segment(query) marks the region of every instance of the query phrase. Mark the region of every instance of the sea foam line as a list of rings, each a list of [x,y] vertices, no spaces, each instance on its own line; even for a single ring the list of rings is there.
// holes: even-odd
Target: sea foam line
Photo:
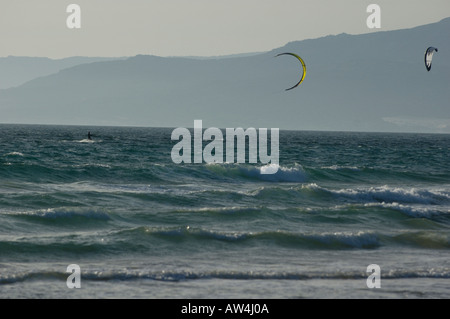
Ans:
[[[347,270],[328,272],[315,271],[313,272],[255,271],[250,270],[246,271],[222,270],[206,271],[201,272],[185,270],[166,271],[164,270],[157,271],[122,269],[119,270],[113,269],[111,270],[82,270],[80,274],[82,281],[114,281],[118,280],[123,281],[149,280],[171,282],[175,282],[191,280],[205,280],[212,279],[235,280],[313,280],[317,279],[326,280],[365,280],[369,277],[365,271]],[[382,274],[382,280],[403,279],[419,279],[423,278],[436,279],[450,279],[450,268],[424,268],[422,269],[396,269],[384,270]],[[0,274],[0,284],[12,284],[34,280],[46,281],[53,280],[66,280],[70,274],[60,271],[44,271],[34,270],[5,274]]]
[[[425,218],[430,218],[438,216],[446,216],[450,217],[450,206],[425,205],[411,205],[396,203],[388,203],[382,202],[380,203],[368,203],[364,204],[364,207],[378,207],[392,209],[400,212],[412,217]]]
[[[307,174],[301,165],[297,164],[291,167],[281,166],[277,164],[269,164],[259,167],[247,165],[229,163],[221,164],[215,164],[211,163],[206,165],[207,169],[217,174],[227,177],[240,177],[256,179],[269,182],[305,182],[307,179]],[[267,174],[268,171],[277,171],[273,174]]]
[[[303,185],[301,189],[325,193],[335,196],[359,202],[409,203],[414,204],[422,204],[437,205],[445,203],[450,203],[450,191],[447,189],[425,189],[415,188],[395,187],[391,187],[387,185],[375,187],[347,189],[337,189],[333,190],[322,187],[314,183],[311,184]]]
[[[24,157],[24,154],[20,152],[11,152],[4,155],[5,156],[15,156]]]
[[[355,248],[360,249],[371,249],[379,247],[381,243],[379,236],[375,233],[370,231],[344,232],[325,232],[321,233],[313,232],[309,233],[281,231],[241,232],[237,231],[223,231],[209,230],[201,228],[194,228],[189,226],[179,227],[146,227],[142,226],[119,231],[122,234],[134,234],[138,236],[147,235],[169,240],[177,238],[179,239],[212,240],[240,243],[244,243],[248,241],[259,241],[263,242],[267,241],[275,245],[291,247],[297,247],[300,249],[351,249]]]
[[[43,209],[30,211],[26,211],[12,212],[10,211],[1,213],[6,215],[22,217],[34,217],[46,219],[59,219],[66,218],[81,217],[91,219],[109,220],[110,219],[109,215],[105,212],[92,209],[70,208],[50,208],[48,209]]]

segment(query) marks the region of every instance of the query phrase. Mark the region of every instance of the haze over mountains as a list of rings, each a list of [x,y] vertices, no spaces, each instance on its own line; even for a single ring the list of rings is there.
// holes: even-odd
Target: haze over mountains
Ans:
[[[204,127],[260,127],[301,130],[433,132],[450,132],[450,17],[439,22],[410,29],[355,35],[344,34],[288,43],[284,46],[265,53],[208,59],[147,56],[141,55],[124,59],[93,61],[72,60],[73,65],[41,67],[33,80],[25,82],[25,77],[20,78],[14,68],[7,68],[0,58],[0,80],[4,89],[0,90],[0,123],[99,125],[116,125],[174,127],[192,127],[195,119],[202,119]],[[295,52],[306,61],[307,73],[304,82],[295,90],[285,91],[299,80],[301,73],[300,63],[291,56],[274,56],[283,52]],[[434,56],[432,69],[428,73],[424,65],[424,52],[429,45],[440,49]]]
[[[5,89],[18,86],[36,78],[49,75],[57,72],[63,69],[71,67],[76,65],[95,62],[104,61],[117,60],[117,58],[87,57],[73,57],[55,60],[47,58],[33,57],[23,57],[7,56],[9,57],[0,58],[0,89]]]

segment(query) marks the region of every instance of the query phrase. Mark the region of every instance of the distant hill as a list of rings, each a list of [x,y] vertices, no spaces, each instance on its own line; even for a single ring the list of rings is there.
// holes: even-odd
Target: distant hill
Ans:
[[[164,126],[162,127],[192,127],[194,119],[202,119],[204,127],[260,127],[302,130],[371,131],[450,132],[450,17],[439,22],[409,29],[354,35],[344,34],[288,43],[283,47],[256,55],[208,59],[147,56],[142,55],[118,61],[107,61],[76,65],[53,74],[30,81],[18,87],[0,91],[0,123],[15,123]],[[292,56],[273,57],[280,52],[297,52],[307,63],[307,73],[304,82],[295,90],[283,91],[297,82],[300,76],[300,65]],[[431,71],[427,72],[424,65],[424,51],[429,46],[436,46],[440,51],[435,54]]]
[[[117,60],[118,58],[86,57],[75,57],[60,59],[53,59],[38,57],[23,57],[9,56],[0,58],[0,89],[5,89],[18,86],[36,78],[49,75],[58,72],[63,69],[75,66],[76,65],[95,62]]]

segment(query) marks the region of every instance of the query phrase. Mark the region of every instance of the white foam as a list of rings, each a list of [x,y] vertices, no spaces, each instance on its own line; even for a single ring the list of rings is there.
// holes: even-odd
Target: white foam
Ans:
[[[297,164],[291,167],[280,166],[277,164],[268,164],[259,167],[232,163],[208,163],[205,167],[214,172],[226,176],[243,176],[257,179],[265,181],[280,182],[304,182],[307,178],[306,173],[301,165]]]
[[[4,155],[7,156],[16,156],[23,157],[24,155],[23,153],[19,152],[11,152],[9,153]]]
[[[280,166],[276,164],[270,164],[257,168],[252,169],[254,170],[248,170],[249,175],[253,176],[265,181],[282,182],[304,182],[307,178],[306,174],[301,165],[296,165],[293,167],[286,167]]]
[[[448,190],[436,189],[427,189],[396,187],[392,187],[385,185],[386,186],[364,188],[333,190],[326,190],[335,195],[341,196],[360,201],[370,201],[394,203],[399,203],[432,204],[439,204],[450,201],[450,193]]]
[[[84,139],[77,142],[80,143],[91,143],[102,142],[100,141],[90,140],[88,139]]]
[[[310,238],[328,244],[333,242],[337,242],[348,246],[357,248],[361,248],[369,246],[375,246],[379,245],[379,240],[377,235],[372,232],[368,232],[360,231],[355,233],[351,232],[345,232],[323,233],[308,236]]]
[[[350,279],[367,280],[367,272],[361,272],[360,268],[355,269],[330,271],[326,272],[318,270],[314,271],[297,271],[291,272],[281,271],[241,271],[232,269],[228,270],[197,271],[181,270],[176,269],[170,270],[149,270],[145,268],[130,267],[118,268],[94,269],[83,270],[83,276],[84,280],[91,281],[125,281],[148,280],[175,282],[189,280],[198,280],[215,278],[226,280],[294,280],[317,279],[323,280],[344,279],[348,281]],[[14,271],[15,270],[0,274],[0,284],[11,284],[39,279],[49,279],[62,280],[67,278],[67,273],[59,270],[38,270]],[[383,272],[383,278],[392,279],[419,278],[446,279],[450,279],[450,269],[444,267],[426,268],[414,268],[410,269],[388,269]]]
[[[331,166],[325,166],[320,168],[323,169],[328,169],[338,171],[343,170],[360,171],[361,169],[355,166],[345,166],[333,165]]]
[[[93,167],[109,168],[113,168],[111,166],[107,164],[95,163],[88,163],[86,164],[81,164],[73,165],[74,168],[78,168]]]
[[[380,203],[368,203],[363,205],[366,207],[376,207],[387,208],[399,211],[408,215],[408,216],[421,218],[423,217],[427,218],[440,215],[446,214],[450,214],[450,206],[445,206],[443,207],[434,205],[430,206],[431,205],[409,205],[397,203],[387,203],[384,202]]]
[[[46,209],[16,213],[13,215],[21,215],[32,216],[51,219],[64,218],[79,217],[83,217],[95,219],[101,219],[106,220],[110,219],[107,213],[99,211],[93,210],[87,210],[75,208],[49,208],[51,209]]]

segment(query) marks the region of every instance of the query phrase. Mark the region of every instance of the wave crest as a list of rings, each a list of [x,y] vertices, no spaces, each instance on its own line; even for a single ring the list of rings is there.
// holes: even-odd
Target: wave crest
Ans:
[[[291,167],[286,167],[275,164],[270,164],[259,167],[237,164],[206,164],[207,169],[216,174],[226,177],[230,177],[232,178],[239,177],[247,179],[253,179],[271,182],[295,182],[300,183],[306,181],[307,175],[302,166],[297,164]]]
[[[174,282],[190,280],[211,279],[236,280],[309,280],[313,279],[330,280],[348,279],[363,280],[367,280],[367,272],[356,270],[335,271],[327,272],[315,271],[305,272],[249,271],[220,270],[206,271],[173,270],[171,271],[162,270],[154,271],[124,268],[126,269],[85,270],[81,272],[82,279],[89,281],[112,281],[119,280],[124,281],[147,280]],[[407,278],[412,279],[428,278],[433,279],[450,279],[450,268],[436,268],[398,269],[390,269],[383,272],[383,279],[403,279]],[[42,271],[36,270],[5,274],[0,274],[0,284],[13,284],[30,280],[67,280],[68,273],[61,271]]]
[[[108,214],[102,211],[95,210],[89,209],[65,208],[51,208],[47,209],[43,209],[34,211],[18,212],[9,213],[7,214],[20,217],[45,219],[58,220],[63,220],[67,219],[78,218],[98,220],[109,220],[110,218]]]

